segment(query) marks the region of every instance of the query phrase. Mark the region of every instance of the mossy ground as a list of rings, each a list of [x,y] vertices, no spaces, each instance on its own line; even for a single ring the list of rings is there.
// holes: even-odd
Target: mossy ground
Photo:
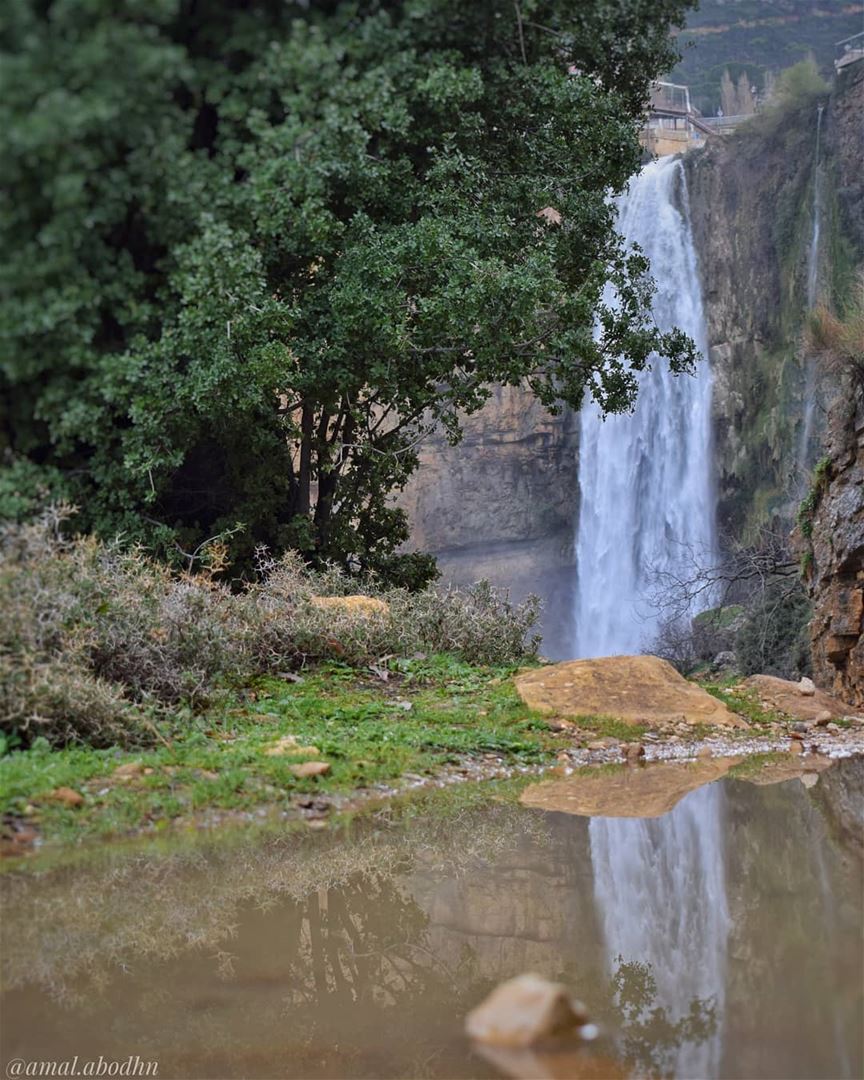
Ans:
[[[514,669],[470,666],[445,657],[396,662],[386,679],[345,666],[326,664],[294,681],[267,679],[189,722],[187,732],[167,745],[140,753],[76,747],[53,751],[44,741],[28,751],[14,752],[0,759],[0,811],[33,819],[46,839],[67,840],[166,829],[178,819],[190,819],[204,811],[249,811],[263,806],[287,809],[304,796],[345,794],[396,782],[407,773],[431,776],[449,764],[493,754],[509,765],[550,763],[569,740],[521,702],[510,678]],[[267,755],[266,750],[285,735],[295,736],[300,746],[315,745],[320,755]],[[290,766],[311,759],[329,762],[330,771],[325,777],[297,779]],[[51,798],[49,793],[65,786],[83,795],[84,803],[73,808]],[[123,780],[114,771],[135,761],[143,770]]]

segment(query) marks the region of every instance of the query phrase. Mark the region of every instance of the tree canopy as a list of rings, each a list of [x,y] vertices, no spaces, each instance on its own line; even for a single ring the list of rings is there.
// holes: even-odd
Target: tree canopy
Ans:
[[[415,468],[417,440],[428,423],[441,423],[457,438],[459,414],[482,406],[491,383],[527,384],[548,407],[579,406],[586,388],[611,412],[632,406],[636,374],[657,352],[682,371],[694,361],[693,345],[679,332],[660,333],[650,318],[651,283],[645,258],[622,249],[610,200],[639,165],[638,124],[649,81],[674,63],[669,27],[681,24],[688,0],[305,0],[8,0],[3,16],[0,76],[0,220],[4,257],[0,280],[0,447],[5,455],[0,500],[8,513],[21,512],[39,484],[78,503],[83,527],[144,540],[166,553],[191,552],[210,536],[228,530],[236,557],[248,556],[257,543],[403,578],[419,568],[393,552],[406,536],[404,516],[389,499]]]

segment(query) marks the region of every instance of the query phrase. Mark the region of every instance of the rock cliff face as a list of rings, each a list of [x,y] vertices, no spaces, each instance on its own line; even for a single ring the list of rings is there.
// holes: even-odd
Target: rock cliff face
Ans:
[[[864,392],[859,385],[857,391],[840,398],[832,411],[827,444],[829,465],[827,482],[810,519],[803,526],[809,534],[809,581],[814,603],[814,615],[811,625],[811,646],[815,681],[854,706],[864,706]]]
[[[566,651],[566,622],[573,557],[573,536],[578,496],[578,417],[570,411],[554,417],[525,389],[499,386],[482,410],[464,420],[464,439],[452,447],[443,436],[431,438],[421,450],[421,466],[401,498],[412,524],[411,547],[435,553],[445,579],[457,584],[484,579],[510,587],[516,597],[534,591],[546,599],[544,637],[549,653]]]
[[[815,101],[782,117],[762,118],[753,129],[724,140],[714,140],[702,151],[685,158],[693,229],[703,280],[713,373],[716,459],[720,524],[728,533],[739,536],[768,523],[790,524],[805,486],[802,471],[814,461],[802,461],[801,447],[807,358],[801,340],[807,305],[808,256],[813,226],[813,187],[815,179],[817,108]],[[836,299],[846,293],[855,262],[864,248],[864,209],[860,162],[864,149],[864,64],[844,81],[827,103],[821,124],[822,211],[818,266],[819,296]],[[827,387],[824,380],[816,382],[815,426],[823,428]]]

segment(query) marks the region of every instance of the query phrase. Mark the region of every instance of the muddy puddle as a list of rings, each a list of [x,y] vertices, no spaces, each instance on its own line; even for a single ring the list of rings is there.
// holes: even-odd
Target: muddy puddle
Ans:
[[[667,781],[649,774],[644,801],[627,781],[627,817],[612,817],[600,773],[583,799],[578,773],[556,792],[536,786],[521,797],[482,784],[328,830],[205,838],[185,848],[107,848],[64,864],[31,863],[0,874],[2,902],[2,1064],[52,1062],[82,1071],[91,1060],[121,1076],[154,1061],[162,1078],[609,1076],[840,1078],[862,1074],[864,758],[817,765],[773,761],[762,767],[745,762],[688,783],[679,771]],[[498,981],[530,970],[569,983],[606,1032],[586,1050],[559,1058],[482,1056],[462,1036],[463,1017]]]

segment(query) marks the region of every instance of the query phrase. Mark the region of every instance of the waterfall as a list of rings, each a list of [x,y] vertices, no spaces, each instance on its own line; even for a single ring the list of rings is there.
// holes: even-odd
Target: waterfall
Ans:
[[[575,613],[576,656],[639,652],[656,635],[658,616],[648,603],[654,571],[692,575],[694,561],[711,563],[715,549],[714,500],[711,479],[711,375],[705,360],[693,376],[674,376],[656,356],[651,370],[640,373],[637,405],[631,414],[602,417],[596,404],[587,398],[582,410],[579,465],[580,511],[576,550],[577,574]],[[618,228],[627,242],[638,244],[648,257],[657,289],[653,304],[653,316],[660,329],[682,328],[707,358],[707,337],[700,284],[690,226],[684,170],[678,159],[662,158],[647,165],[632,181],[618,208]]]
[[[717,783],[692,791],[666,816],[649,820],[592,818],[589,827],[595,898],[605,939],[609,975],[619,980],[619,1005],[624,1005],[623,1040],[638,1043],[638,1025],[658,1022],[654,1009],[663,1009],[670,1024],[679,1026],[661,1061],[654,1061],[650,1074],[705,1080],[718,1074],[721,1055],[727,940],[730,922],[725,886],[723,839],[723,791]],[[648,965],[657,992],[646,992],[638,965]]]
[[[656,571],[692,577],[694,562],[711,563],[715,552],[714,497],[711,480],[711,375],[706,361],[693,376],[674,376],[656,356],[651,369],[640,374],[637,404],[632,414],[604,418],[590,400],[582,409],[579,470],[580,512],[577,544],[576,639],[578,656],[639,652],[657,632],[658,616],[648,603]],[[728,920],[722,838],[722,791],[717,784],[692,792],[670,813],[656,820],[594,818],[589,822],[595,898],[604,935],[610,976],[619,980],[619,1003],[626,1005],[625,1041],[660,1008],[676,1030],[663,1062],[652,1062],[651,1074],[706,1078],[715,1075],[719,1066]],[[632,181],[618,208],[618,229],[628,243],[638,244],[648,257],[656,287],[653,316],[660,329],[682,328],[707,358],[707,334],[681,161],[666,157],[649,164]],[[655,994],[647,993],[646,971],[654,981]]]
[[[820,159],[821,127],[824,106],[819,105],[817,111],[816,136],[815,140],[812,218],[811,235],[807,258],[807,311],[812,311],[818,299],[820,239],[822,212],[822,189]],[[803,417],[798,456],[798,475],[806,480],[806,471],[811,458],[810,450],[813,433],[816,405],[816,367],[812,357],[805,360],[805,379],[803,395]]]

